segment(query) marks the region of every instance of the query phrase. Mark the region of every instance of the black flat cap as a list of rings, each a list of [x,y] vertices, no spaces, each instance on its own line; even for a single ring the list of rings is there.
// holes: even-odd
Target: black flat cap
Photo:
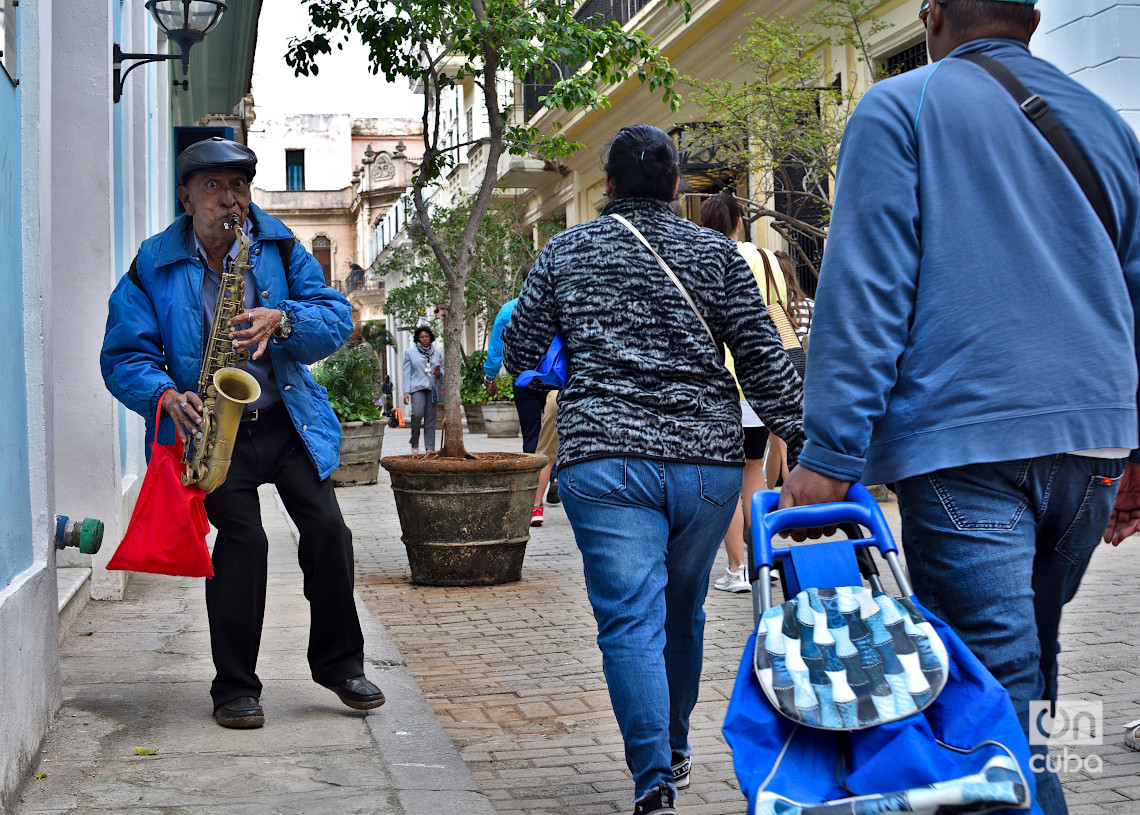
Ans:
[[[238,169],[244,171],[249,179],[254,178],[257,158],[253,151],[240,143],[217,136],[194,143],[185,149],[177,156],[176,167],[179,185],[185,185],[189,176],[200,171],[214,169]]]

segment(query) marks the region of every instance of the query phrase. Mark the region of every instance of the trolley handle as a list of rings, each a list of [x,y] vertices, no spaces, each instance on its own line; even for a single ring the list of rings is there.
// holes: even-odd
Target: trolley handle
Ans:
[[[852,523],[865,527],[871,535],[852,542],[857,546],[876,546],[884,556],[888,553],[897,553],[897,546],[876,501],[862,484],[856,482],[851,485],[844,502],[792,507],[780,510],[775,509],[779,499],[779,492],[762,490],[753,497],[754,541],[756,548],[756,566],[773,566],[775,553],[787,550],[772,548],[772,538],[779,532],[792,529],[806,529]]]

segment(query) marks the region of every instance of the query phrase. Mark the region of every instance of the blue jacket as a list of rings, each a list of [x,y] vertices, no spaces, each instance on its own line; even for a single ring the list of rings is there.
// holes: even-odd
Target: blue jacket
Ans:
[[[494,321],[488,345],[487,356],[484,367],[485,376],[492,379],[498,376],[502,365],[503,353],[503,332],[510,321],[515,305],[519,298],[514,298],[501,306]]]
[[[880,483],[950,467],[1106,447],[1134,450],[1138,445],[1136,316],[1140,311],[1140,145],[1131,130],[1103,101],[1014,40],[990,39],[965,43],[940,62],[875,84],[861,99],[846,129],[838,163],[835,205],[817,293],[805,393],[805,446],[800,460],[812,470],[843,479]],[[1031,92],[1040,94],[1089,160],[1111,200],[1119,238],[1115,247],[1065,165],[1005,90],[982,68],[952,56],[967,51],[985,53],[1004,63]]]
[[[172,387],[180,392],[196,389],[206,339],[201,288],[205,267],[190,247],[191,220],[184,214],[163,232],[144,241],[128,275],[123,276],[112,294],[100,364],[106,386],[119,401],[146,419],[147,452],[154,437],[154,419],[161,393]],[[251,204],[252,229],[250,255],[260,305],[287,311],[295,328],[289,339],[273,338],[267,348],[285,406],[322,480],[339,465],[340,425],[329,404],[326,390],[315,383],[306,366],[323,358],[344,344],[352,328],[350,306],[343,296],[325,285],[321,268],[283,223]],[[160,442],[174,442],[173,424],[164,415]],[[290,248],[288,274],[283,267],[278,242]]]

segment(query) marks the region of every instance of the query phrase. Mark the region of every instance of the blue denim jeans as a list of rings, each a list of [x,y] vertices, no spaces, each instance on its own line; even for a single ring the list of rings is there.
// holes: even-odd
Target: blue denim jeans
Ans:
[[[689,755],[689,718],[696,702],[703,657],[704,604],[709,572],[737,505],[743,473],[739,466],[673,463],[646,459],[617,457],[592,460],[565,467],[559,473],[561,498],[583,558],[586,587],[598,626],[598,641],[611,702],[624,739],[626,759],[635,782],[635,801],[662,784],[672,786],[671,753]]]
[[[968,465],[904,479],[896,484],[907,565],[917,598],[934,614],[946,622],[1008,691],[1023,728],[1027,728],[1029,701],[1057,699],[1058,630],[1063,607],[1075,595],[1090,558],[1106,528],[1125,461],[1059,454],[1024,460]],[[1037,799],[1046,815],[1063,815],[1068,812],[1059,779],[1047,770],[1036,775]],[[1045,754],[1046,747],[1033,747],[1034,753]]]

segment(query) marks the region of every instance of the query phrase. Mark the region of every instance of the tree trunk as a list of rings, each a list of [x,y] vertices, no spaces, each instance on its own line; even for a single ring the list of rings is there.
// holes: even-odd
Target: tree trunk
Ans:
[[[468,457],[463,440],[463,417],[460,398],[462,375],[462,336],[466,319],[464,292],[465,279],[455,286],[449,279],[449,305],[445,331],[444,350],[444,402],[446,413],[443,424],[443,443],[440,454],[445,457],[460,458]],[[462,269],[456,269],[458,277]]]

